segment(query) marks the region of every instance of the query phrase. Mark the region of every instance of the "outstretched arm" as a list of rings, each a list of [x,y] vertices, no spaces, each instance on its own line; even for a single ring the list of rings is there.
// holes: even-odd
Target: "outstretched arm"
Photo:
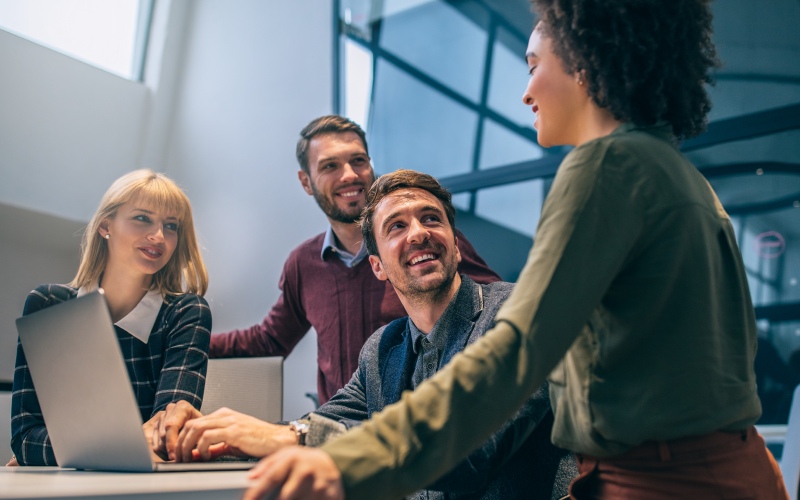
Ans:
[[[584,147],[570,165],[561,165],[543,209],[535,243],[515,289],[497,316],[497,326],[457,356],[441,371],[367,422],[321,447],[336,464],[349,499],[395,498],[423,488],[454,468],[507,420],[542,383],[570,347],[621,268],[638,238],[643,225],[644,207],[635,203],[629,179],[619,179],[626,173],[616,169],[603,170],[601,160],[607,151]],[[268,469],[253,489],[268,483],[273,490],[289,493],[289,482],[279,481]],[[283,457],[279,453],[270,457],[275,464]]]
[[[543,420],[550,408],[550,401],[546,382],[523,406],[523,407],[494,434],[451,471],[431,485],[425,489],[452,493],[476,491],[486,486],[495,476],[500,469],[516,452],[524,443],[539,423]]]

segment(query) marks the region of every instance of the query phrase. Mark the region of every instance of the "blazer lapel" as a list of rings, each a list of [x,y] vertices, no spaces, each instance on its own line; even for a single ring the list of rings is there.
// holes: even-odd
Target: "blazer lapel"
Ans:
[[[412,388],[412,378],[416,360],[408,331],[408,317],[392,322],[384,331],[379,348],[379,356],[381,396],[375,403],[374,408],[369,408],[370,415],[374,412],[381,411],[385,406],[398,402],[403,391]]]
[[[451,321],[447,339],[440,363],[440,369],[450,361],[454,356],[479,337],[480,333],[474,331],[475,324],[483,309],[483,291],[481,285],[462,275],[462,283],[455,306],[455,310]]]

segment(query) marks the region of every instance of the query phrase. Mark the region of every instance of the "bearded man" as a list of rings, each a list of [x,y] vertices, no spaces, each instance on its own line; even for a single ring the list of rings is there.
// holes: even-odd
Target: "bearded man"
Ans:
[[[328,230],[303,243],[291,252],[284,266],[279,284],[282,294],[261,323],[244,329],[211,336],[210,357],[287,356],[311,327],[316,329],[318,341],[318,395],[320,403],[324,403],[347,383],[358,365],[358,355],[366,339],[377,329],[407,314],[392,286],[375,278],[370,266],[360,229],[355,223],[363,207],[366,194],[375,179],[369,156],[364,132],[357,124],[341,116],[331,115],[314,119],[301,132],[297,147],[298,177],[304,190],[315,199],[329,221]],[[458,246],[462,259],[457,269],[479,283],[490,283],[501,279],[489,268],[462,234],[457,232]]]

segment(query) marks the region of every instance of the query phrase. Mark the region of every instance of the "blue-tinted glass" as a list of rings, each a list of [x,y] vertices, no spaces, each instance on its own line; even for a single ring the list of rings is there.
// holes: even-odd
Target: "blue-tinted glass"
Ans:
[[[744,264],[749,278],[751,295],[755,306],[800,301],[800,223],[800,209],[791,206],[782,210],[740,216],[737,235]]]
[[[712,3],[714,15],[714,41],[723,66],[718,73],[718,84],[710,90],[714,106],[710,116],[711,120],[720,119],[772,108],[800,101],[800,67],[797,63],[800,50],[800,32],[797,28],[797,22],[800,17],[800,2],[793,0],[775,0],[768,2],[754,2],[747,0],[728,0]]]
[[[714,189],[723,205],[730,208],[734,206],[738,207],[748,205],[765,203],[793,195],[800,195],[800,175],[785,173],[764,173],[760,176],[754,167],[752,173],[709,178],[709,182]]]
[[[454,7],[442,1],[434,1],[408,9],[384,17],[381,27],[380,42],[381,47],[465,97],[477,102],[480,97],[487,40],[486,32]],[[408,3],[388,0],[384,5],[384,12],[389,13],[397,10],[396,3]]]
[[[371,99],[372,81],[373,74],[372,67],[372,53],[358,44],[346,38],[344,42],[345,90],[343,97],[344,116],[352,120],[366,130],[368,127],[369,107]]]
[[[499,28],[493,50],[488,98],[488,106],[502,115],[521,126],[531,128],[535,117],[530,107],[523,104],[522,97],[529,78],[527,64],[525,60],[526,43],[511,34],[503,28]]]
[[[470,207],[471,193],[460,193],[452,195],[452,203],[458,210],[468,211]]]
[[[685,155],[697,166],[716,165],[749,162],[768,161],[800,163],[800,129],[747,140],[733,142],[689,152]]]
[[[542,148],[528,139],[520,136],[490,119],[486,119],[484,123],[483,136],[479,165],[480,169],[491,168],[541,158],[544,154]]]
[[[530,237],[534,236],[539,219],[544,198],[544,181],[539,179],[480,190],[477,194],[475,215]]]
[[[371,19],[371,14],[372,0],[340,0],[340,18],[344,23],[360,32],[365,33],[369,31]]]
[[[373,109],[369,135],[370,152],[377,172],[384,173],[403,168],[423,171],[439,178],[471,171],[474,138],[477,124],[477,114],[408,75],[383,59],[378,59]]]

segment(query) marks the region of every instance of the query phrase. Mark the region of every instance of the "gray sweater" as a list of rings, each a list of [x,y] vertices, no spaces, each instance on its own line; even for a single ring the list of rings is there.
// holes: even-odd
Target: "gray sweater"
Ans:
[[[399,400],[403,391],[412,390],[432,373],[425,368],[434,363],[433,371],[440,369],[455,355],[494,326],[494,316],[513,288],[513,284],[500,282],[481,286],[462,274],[462,283],[456,295],[428,337],[436,345],[433,360],[429,349],[421,348],[419,332],[407,317],[399,319],[377,330],[365,343],[359,357],[359,366],[346,386],[308,417],[311,423],[306,443],[311,446],[318,446],[366,420],[386,406]],[[553,421],[547,387],[545,383],[502,428],[453,470],[424,490],[412,495],[413,499],[478,498],[486,500],[524,498],[558,499],[566,495],[569,482],[578,474],[573,455],[552,445],[549,440]],[[531,423],[535,425],[534,431],[528,430]]]

